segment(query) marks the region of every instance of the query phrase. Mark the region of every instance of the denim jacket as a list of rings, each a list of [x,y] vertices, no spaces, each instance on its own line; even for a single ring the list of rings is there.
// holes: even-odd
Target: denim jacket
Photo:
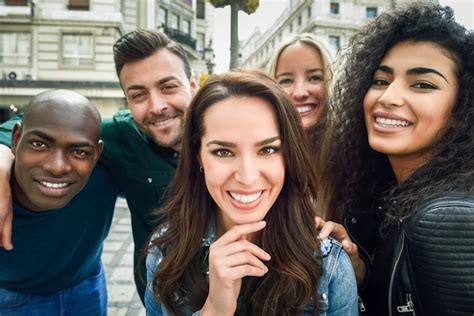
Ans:
[[[319,316],[353,316],[358,315],[358,301],[356,281],[353,269],[349,257],[343,250],[340,244],[335,240],[331,238],[327,238],[321,242],[321,252],[323,256],[323,272],[320,281],[318,292],[315,296],[319,298]],[[152,247],[148,253],[146,258],[147,280],[147,285],[145,295],[145,303],[147,316],[164,316],[173,315],[157,299],[153,294],[152,287],[152,282],[155,272],[159,265],[163,256],[161,250],[157,247]],[[202,241],[202,246],[208,249],[210,245],[215,239],[215,226],[211,224]],[[186,298],[178,298],[182,303],[181,311],[186,315],[198,316],[201,311],[192,311],[186,304]],[[163,226],[153,235],[152,240],[160,236],[166,231],[166,227]],[[308,305],[302,316],[309,315],[313,315],[312,305]]]

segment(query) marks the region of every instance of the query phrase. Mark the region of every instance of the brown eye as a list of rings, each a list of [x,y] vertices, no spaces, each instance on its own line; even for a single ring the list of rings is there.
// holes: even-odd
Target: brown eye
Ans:
[[[271,155],[279,151],[281,149],[278,147],[268,146],[270,147],[265,147],[260,150],[260,154],[263,155]]]
[[[212,154],[219,157],[229,157],[233,156],[233,153],[230,151],[226,149],[217,149],[213,151],[212,150]]]
[[[38,148],[46,148],[46,144],[40,141],[33,141],[30,143],[33,147]]]

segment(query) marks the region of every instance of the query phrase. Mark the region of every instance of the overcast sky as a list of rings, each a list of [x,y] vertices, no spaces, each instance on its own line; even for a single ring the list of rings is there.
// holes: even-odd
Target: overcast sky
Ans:
[[[257,11],[253,15],[248,15],[240,10],[239,15],[239,39],[243,40],[249,37],[253,30],[257,27],[263,32],[272,25],[272,24],[285,8],[285,0],[260,0],[260,5]],[[229,52],[230,42],[230,9],[228,5],[226,8],[214,9],[214,16],[215,20],[214,31],[214,44],[216,59],[216,72],[221,72],[227,70],[229,65],[230,51]],[[456,20],[470,29],[474,29],[474,0],[439,0],[440,4],[450,6],[454,9]]]

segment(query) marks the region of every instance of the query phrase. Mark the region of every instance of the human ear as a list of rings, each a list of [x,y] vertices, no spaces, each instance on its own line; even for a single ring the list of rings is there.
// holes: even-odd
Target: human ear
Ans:
[[[198,89],[199,88],[197,83],[195,79],[193,78],[192,77],[190,81],[191,91],[191,95],[194,96]]]
[[[99,140],[95,149],[94,156],[94,163],[96,163],[100,157],[101,154],[103,150],[104,144],[102,140]]]
[[[17,149],[22,133],[21,123],[17,122],[14,126],[12,134],[12,146],[11,150],[14,156],[15,154]]]

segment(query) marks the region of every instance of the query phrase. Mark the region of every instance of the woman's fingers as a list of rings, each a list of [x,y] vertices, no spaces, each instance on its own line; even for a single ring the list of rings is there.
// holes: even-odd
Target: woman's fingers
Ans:
[[[240,239],[245,236],[249,234],[254,233],[261,230],[265,227],[266,223],[265,221],[258,221],[260,222],[255,222],[241,225],[237,225],[230,229],[217,240],[213,244],[215,248],[219,248],[225,245],[233,242]]]
[[[215,275],[221,280],[226,283],[230,286],[233,282],[247,276],[262,276],[268,272],[268,268],[256,257],[247,253],[239,253],[232,256],[226,258],[221,262],[215,262],[214,271]]]
[[[330,221],[326,221],[328,222],[325,222],[318,236],[319,239],[322,240],[330,236],[342,243],[345,240],[350,240],[350,238],[346,230],[343,225]]]
[[[240,240],[227,244],[223,247],[218,248],[219,244],[215,245],[215,244],[211,245],[210,254],[217,257],[225,257],[230,256],[237,253],[246,252],[255,256],[263,260],[267,261],[271,259],[270,255],[262,249],[256,245],[246,240]]]
[[[229,256],[225,258],[225,263],[227,267],[231,268],[236,267],[242,265],[249,265],[260,269],[266,272],[268,271],[268,269],[264,263],[255,256],[248,252],[240,252],[233,255]]]
[[[317,216],[315,218],[315,225],[317,230],[321,230],[326,222],[321,218],[322,217]]]
[[[351,256],[356,255],[358,258],[358,248],[356,244],[354,243],[349,239],[346,239],[341,242],[344,250]]]
[[[267,261],[271,259],[271,256],[261,248],[246,239],[246,236],[265,228],[265,221],[235,226],[224,234],[215,242],[210,246],[209,255],[209,259],[210,271],[225,283],[229,284],[236,280],[240,279],[246,276],[261,276],[268,272],[268,268],[261,260]]]

